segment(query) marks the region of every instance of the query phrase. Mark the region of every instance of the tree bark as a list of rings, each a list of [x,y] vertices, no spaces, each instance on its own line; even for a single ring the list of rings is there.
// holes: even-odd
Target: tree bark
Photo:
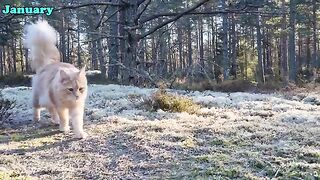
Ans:
[[[289,35],[289,74],[289,80],[295,82],[296,80],[297,70],[296,63],[296,59],[295,48],[296,50],[295,43],[295,31],[296,13],[296,0],[291,0],[290,3],[290,9],[289,28],[290,26]]]
[[[62,56],[62,62],[67,62],[66,51],[66,40],[64,39],[66,39],[65,35],[66,37],[65,28],[65,18],[63,13],[62,15],[62,20],[60,34],[60,44]]]
[[[188,52],[188,68],[190,68],[192,66],[193,62],[193,57],[192,59],[193,54],[192,41],[192,28],[191,23],[189,18],[188,23],[189,21],[187,28],[187,37],[188,45],[187,43],[188,48],[186,49],[188,49],[187,54]]]
[[[222,60],[223,72],[224,80],[228,79],[229,73],[229,65],[228,56],[229,58],[228,49],[228,17],[227,13],[225,13],[221,16],[223,16],[223,20],[222,24],[223,28],[222,38],[223,44],[222,56],[223,56]],[[222,10],[226,10],[226,0],[221,0],[221,4]]]
[[[313,26],[313,41],[312,46],[313,46],[312,63],[312,68],[318,67],[317,66],[318,63],[317,60],[318,62],[317,53],[318,55],[317,50],[317,44],[318,40],[317,35],[317,12],[316,14],[317,8],[317,3],[316,5],[317,0],[314,0],[312,1],[313,5],[313,17],[312,15],[313,22],[312,20]]]
[[[204,55],[204,44],[203,29],[203,22],[201,18],[200,18],[198,23],[199,29],[199,57],[201,68],[201,72],[204,73],[203,71],[205,71]]]
[[[24,72],[25,66],[24,68],[23,54],[22,37],[21,39],[20,37],[19,44],[19,48],[20,56],[20,60],[21,72]]]
[[[257,34],[257,43],[258,59],[258,66],[257,70],[258,76],[258,83],[265,83],[265,79],[264,66],[262,54],[262,45],[261,40],[262,42],[261,27],[261,18],[259,13],[257,16],[256,26]]]
[[[236,62],[237,54],[237,47],[236,49],[237,42],[236,27],[235,29],[236,24],[235,23],[235,18],[233,13],[232,15],[232,19],[231,23],[232,21],[231,29],[232,39],[231,43],[232,41],[231,48],[232,52],[231,57],[232,67],[231,65],[232,70],[231,68],[231,73],[234,79],[237,79],[237,60]]]
[[[108,79],[109,79],[113,81],[118,81],[119,67],[116,65],[118,60],[118,43],[117,39],[118,33],[118,22],[117,24],[118,16],[116,15],[112,15],[113,13],[117,11],[117,7],[113,6],[110,6],[107,14],[110,18],[109,25],[110,36],[108,39],[109,59],[108,75]],[[125,23],[123,22],[122,22],[120,23]]]
[[[288,70],[288,56],[287,36],[286,29],[287,31],[286,18],[287,20],[285,5],[285,0],[282,0],[282,6],[281,10],[283,15],[281,25],[282,34],[281,37],[281,65],[280,70],[282,79],[284,83],[284,84],[288,84],[289,77]]]
[[[12,40],[12,47],[11,45],[12,49],[12,57],[13,63],[12,61],[13,67],[11,74],[12,73],[16,73],[17,71],[17,65],[16,67],[17,63],[17,59],[16,46],[16,40],[14,37]]]
[[[0,49],[0,76],[3,76],[4,75],[3,68],[3,46],[1,46]]]
[[[82,65],[81,55],[81,51],[80,36],[80,19],[81,18],[77,17],[77,61],[78,67],[81,67]]]

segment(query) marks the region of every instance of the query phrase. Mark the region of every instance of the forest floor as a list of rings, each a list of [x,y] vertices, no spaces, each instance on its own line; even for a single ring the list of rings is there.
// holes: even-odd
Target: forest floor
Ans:
[[[153,112],[146,110],[143,105],[143,99],[151,96],[157,89],[143,89],[129,86],[109,85],[90,85],[87,104],[85,112],[86,116],[84,128],[89,135],[87,139],[81,140],[75,139],[72,133],[66,134],[60,133],[57,126],[51,125],[48,115],[44,110],[40,124],[32,122],[31,93],[31,88],[25,87],[7,88],[2,91],[5,98],[16,100],[17,105],[13,111],[12,119],[0,131],[0,179],[135,179],[231,179],[235,178],[244,179],[294,178],[315,179],[320,178],[320,97],[319,92],[311,91],[290,92],[266,94],[244,93],[224,93],[208,91],[200,92],[192,92],[176,90],[167,91],[188,97],[202,106],[195,114],[181,113],[171,113],[160,110]]]

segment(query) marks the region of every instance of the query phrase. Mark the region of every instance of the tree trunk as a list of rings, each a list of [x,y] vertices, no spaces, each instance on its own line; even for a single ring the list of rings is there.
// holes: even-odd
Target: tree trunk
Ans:
[[[108,7],[108,17],[111,17],[110,20],[109,24],[110,38],[108,38],[109,59],[108,75],[108,79],[112,80],[113,81],[118,81],[119,67],[115,64],[117,64],[118,58],[117,54],[119,50],[118,49],[118,43],[117,38],[118,34],[118,30],[117,15],[110,16],[116,11],[117,11],[117,7],[113,6],[109,6],[111,7]]]
[[[3,68],[3,46],[1,46],[0,49],[0,76],[3,76],[4,75]]]
[[[12,63],[11,59],[13,57],[11,55],[10,46],[6,46],[7,52],[7,60],[6,58],[7,62],[8,70],[7,74],[13,73],[12,72]]]
[[[82,65],[81,55],[81,51],[80,36],[80,19],[81,18],[77,17],[77,61],[78,67],[81,67]]]
[[[125,10],[123,8],[120,12],[119,10],[118,22],[119,20],[118,29],[118,34],[120,37],[124,37],[125,35],[125,30],[124,28],[126,20],[125,14]],[[125,60],[126,56],[125,54],[126,52],[125,39],[123,38],[121,38],[117,41],[119,41],[118,56],[118,62],[124,64],[125,64]],[[120,80],[122,81],[124,80],[124,76],[127,71],[123,69],[120,68],[117,64],[118,74],[117,76],[121,76]],[[117,78],[118,80],[118,77]]]
[[[223,23],[222,21],[223,31],[222,35],[223,47],[222,53],[223,57],[222,60],[223,72],[224,80],[228,79],[229,73],[229,65],[228,56],[229,58],[228,51],[228,17],[227,13],[223,13]],[[221,4],[222,10],[226,10],[226,0],[221,0]]]
[[[125,55],[124,64],[126,72],[123,77],[123,81],[125,84],[129,84],[133,85],[136,84],[135,71],[137,66],[137,52],[138,40],[137,31],[135,28],[134,30],[126,31],[125,36],[128,37],[124,40],[126,40],[125,47]],[[135,17],[137,10],[138,0],[133,0],[127,2],[131,5],[128,5],[125,10],[126,12],[126,25],[129,27],[133,27],[137,25],[136,22],[134,22],[132,17]]]
[[[67,53],[66,57],[66,61],[69,63],[73,63],[70,61],[71,54],[70,45],[70,37],[69,24],[66,26],[68,26],[67,29],[68,27],[67,34],[67,50],[66,55]]]
[[[189,24],[188,22],[187,33],[187,39],[188,43],[187,41],[188,45],[187,43],[188,49],[187,53],[188,55],[188,68],[192,68],[191,67],[193,63],[193,60],[192,55],[193,57],[192,42],[192,26],[190,20],[190,19],[188,20]]]
[[[3,73],[3,75],[6,75],[6,59],[7,61],[6,54],[6,49],[4,45],[2,47],[3,51],[3,55],[2,70],[1,70]]]
[[[64,39],[66,39],[65,35],[66,37],[65,30],[65,18],[63,14],[62,15],[62,21],[60,35],[60,44],[62,56],[62,62],[67,62],[66,51],[66,40]]]
[[[205,67],[204,58],[204,44],[203,29],[203,22],[201,18],[200,17],[198,25],[199,27],[199,57],[201,68],[201,72],[204,76],[203,72],[204,74],[204,71],[206,71]]]
[[[230,67],[232,68],[231,70],[231,74],[235,80],[236,78],[237,80],[237,64],[236,60],[237,54],[237,49],[236,47],[237,43],[237,39],[235,25],[235,18],[233,13],[232,15],[232,19],[231,23],[232,21],[231,28],[232,39],[231,43],[232,41],[231,48],[232,52],[231,57],[232,66]]]
[[[306,51],[306,65],[308,70],[310,70],[311,66],[311,56],[310,43],[310,39],[309,35],[306,39],[306,47],[305,45]]]
[[[287,19],[286,14],[285,0],[282,0],[282,12],[283,16],[281,22],[282,20],[281,25],[282,34],[281,37],[281,65],[280,70],[282,79],[284,83],[284,84],[288,84],[289,77],[288,70],[288,58],[287,53],[288,55],[287,37],[286,28],[287,30],[286,19]]]
[[[318,67],[317,66],[318,62],[317,57],[317,44],[318,40],[317,35],[317,16],[316,12],[317,10],[317,6],[316,1],[318,0],[314,0],[312,1],[313,5],[313,22],[312,20],[313,24],[313,41],[312,45],[313,49],[312,60],[312,68]]]
[[[16,63],[17,65],[17,60],[16,45],[16,41],[14,37],[12,40],[12,47],[11,45],[12,49],[12,57],[13,63],[12,61],[13,67],[11,74],[12,72],[15,73],[17,72],[17,68]]]
[[[97,50],[97,43],[96,36],[92,35],[94,36],[91,36],[91,54],[92,66],[94,70],[98,70],[99,69],[98,66]]]
[[[20,38],[19,43],[19,48],[20,56],[20,60],[21,72],[25,72],[24,71],[25,67],[24,69],[23,55],[23,49],[22,42],[22,38]]]
[[[289,35],[289,80],[295,82],[297,73],[296,61],[295,48],[296,50],[295,43],[295,31],[296,13],[296,0],[291,0],[290,3],[290,9],[289,28],[290,26]]]
[[[182,43],[183,38],[182,34],[181,23],[178,23],[177,32],[178,36],[177,34],[178,38],[178,45],[179,61],[179,67],[181,71],[183,67],[182,67],[184,59],[183,58],[183,41]]]
[[[29,53],[28,49],[25,48],[24,52],[25,58],[26,65],[25,63],[26,69],[26,73],[29,73],[30,72],[29,61]]]
[[[101,74],[101,78],[104,79],[106,78],[106,69],[105,56],[103,52],[104,52],[102,41],[101,37],[97,42],[97,46],[98,56],[100,67]]]
[[[298,70],[300,71],[302,68],[303,56],[302,58],[303,54],[302,56],[303,49],[303,45],[302,40],[303,39],[301,33],[302,32],[298,32],[298,45],[297,43],[298,47],[297,62]]]
[[[257,70],[258,76],[258,83],[265,83],[265,82],[264,65],[262,55],[262,46],[261,42],[262,38],[261,31],[261,18],[259,13],[257,16],[256,26],[257,34],[257,43],[258,59],[258,66]]]

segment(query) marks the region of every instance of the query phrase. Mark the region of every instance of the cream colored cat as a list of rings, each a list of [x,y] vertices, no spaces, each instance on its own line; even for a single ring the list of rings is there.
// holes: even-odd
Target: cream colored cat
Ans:
[[[40,120],[40,112],[41,108],[46,108],[50,112],[53,123],[56,123],[60,125],[60,130],[67,133],[70,129],[69,124],[69,118],[70,120],[75,134],[77,138],[84,138],[88,136],[83,129],[83,121],[85,101],[87,94],[87,80],[85,74],[85,68],[79,70],[70,64],[60,62],[60,57],[59,52],[56,46],[56,31],[45,21],[38,21],[37,23],[26,26],[25,30],[26,30],[25,38],[24,42],[26,47],[30,49],[32,64],[32,69],[37,72],[33,77],[32,82],[34,118],[35,122]]]

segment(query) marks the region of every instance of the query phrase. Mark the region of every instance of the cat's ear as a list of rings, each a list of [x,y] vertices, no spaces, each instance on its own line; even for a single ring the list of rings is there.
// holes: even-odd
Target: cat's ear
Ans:
[[[79,76],[85,76],[86,75],[85,68],[86,70],[86,65],[85,65],[80,69],[79,74]]]
[[[63,70],[60,70],[60,82],[63,84],[68,81],[70,80],[70,78],[68,74]]]

